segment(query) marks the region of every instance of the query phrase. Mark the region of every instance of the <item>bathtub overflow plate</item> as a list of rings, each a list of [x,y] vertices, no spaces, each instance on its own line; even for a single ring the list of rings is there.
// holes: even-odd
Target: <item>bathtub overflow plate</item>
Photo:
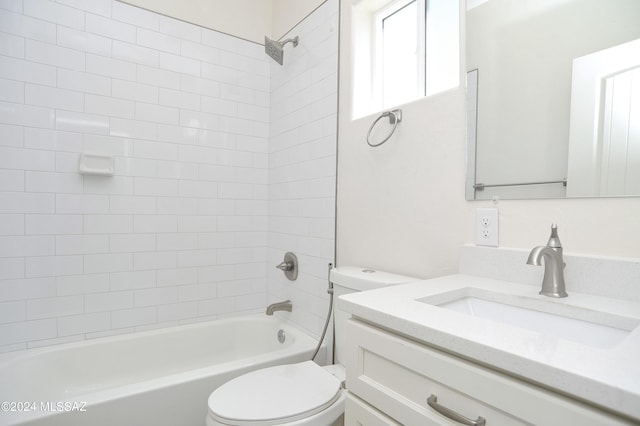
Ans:
[[[284,343],[286,339],[286,335],[284,330],[280,329],[277,334],[278,341],[281,343]]]

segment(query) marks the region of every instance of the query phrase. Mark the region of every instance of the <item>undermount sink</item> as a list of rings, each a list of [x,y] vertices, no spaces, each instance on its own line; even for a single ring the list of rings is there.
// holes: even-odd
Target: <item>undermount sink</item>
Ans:
[[[636,319],[620,316],[606,312],[598,311],[536,298],[511,295],[469,287],[439,294],[420,299],[418,301],[467,315],[491,320],[537,332],[544,335],[568,340],[599,348],[611,348],[623,340],[639,323]]]

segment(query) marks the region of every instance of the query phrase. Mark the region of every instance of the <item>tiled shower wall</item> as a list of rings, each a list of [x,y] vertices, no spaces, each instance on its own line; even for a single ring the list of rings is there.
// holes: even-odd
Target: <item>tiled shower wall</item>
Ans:
[[[328,198],[332,185],[322,176],[304,178],[293,171],[298,183],[285,190],[281,183],[287,167],[307,169],[305,160],[299,156],[296,164],[283,157],[285,150],[296,150],[290,138],[277,137],[272,150],[268,150],[270,103],[270,63],[261,46],[110,0],[1,0],[0,5],[0,350],[7,351],[213,318],[223,315],[263,310],[267,299],[268,156],[278,165],[271,170],[275,200],[289,200],[283,192],[299,193],[307,183]],[[312,253],[316,247],[327,256],[330,202],[316,194],[298,206],[321,225],[322,235],[316,235],[302,254]],[[83,176],[77,171],[81,152],[114,156],[115,176]],[[283,117],[286,92],[299,91],[317,77],[289,82],[295,89],[285,89],[282,79],[275,111]],[[319,138],[330,134],[314,130],[305,141],[311,153]],[[276,124],[274,135],[282,135],[296,112]],[[273,212],[282,212],[286,205],[275,203]]]
[[[293,311],[283,315],[316,337],[320,335],[328,309],[327,280],[327,264],[334,259],[334,240],[336,173],[338,25],[338,0],[328,0],[285,37],[299,36],[300,41],[297,47],[287,44],[284,49],[284,66],[271,63],[271,113],[269,159],[268,263],[267,267],[269,299],[270,303],[287,299],[293,300]],[[274,266],[282,261],[286,251],[294,251],[300,263],[300,272],[297,281],[289,281]]]

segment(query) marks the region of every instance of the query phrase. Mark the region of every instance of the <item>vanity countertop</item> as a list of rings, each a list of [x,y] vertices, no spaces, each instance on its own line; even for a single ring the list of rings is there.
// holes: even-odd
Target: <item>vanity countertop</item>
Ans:
[[[567,298],[556,299],[538,295],[539,287],[459,274],[341,296],[338,302],[340,308],[358,318],[446,351],[555,390],[624,415],[640,421],[640,329],[640,325],[613,347],[600,348],[552,336],[492,320],[470,316],[418,300],[455,290],[472,288],[507,294],[522,298],[538,298],[545,302],[570,305],[587,310],[591,309],[640,321],[640,303],[571,292]]]

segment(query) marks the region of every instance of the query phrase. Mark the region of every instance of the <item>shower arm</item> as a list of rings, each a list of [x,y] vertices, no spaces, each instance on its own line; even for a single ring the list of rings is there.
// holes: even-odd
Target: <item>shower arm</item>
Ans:
[[[297,37],[287,39],[280,42],[279,42],[282,47],[284,47],[287,43],[292,42],[294,47],[297,47],[299,40],[299,36],[295,36]]]

